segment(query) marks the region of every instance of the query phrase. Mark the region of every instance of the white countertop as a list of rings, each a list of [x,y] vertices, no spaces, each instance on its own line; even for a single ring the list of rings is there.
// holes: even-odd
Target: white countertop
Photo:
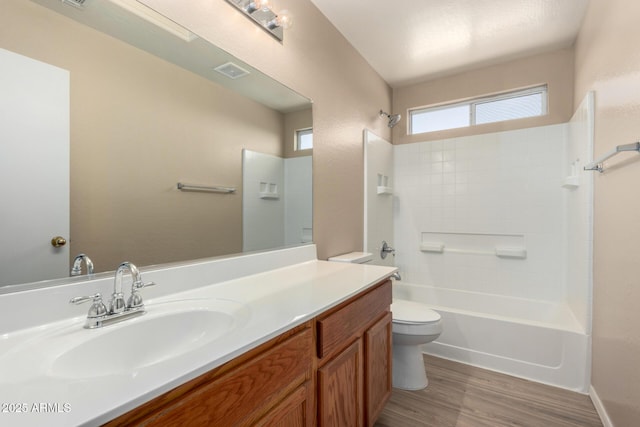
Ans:
[[[34,350],[33,340],[48,339],[54,349],[60,335],[72,332],[80,340],[97,331],[83,329],[84,315],[0,335],[0,384],[0,425],[13,426],[49,426],[100,425],[179,385],[204,373],[304,322],[390,276],[396,269],[391,267],[337,263],[314,260],[146,300],[147,316],[167,301],[209,298],[229,299],[242,304],[248,309],[233,333],[174,358],[122,375],[97,376],[90,378],[67,378],[48,374],[47,365],[55,355],[48,344]],[[141,352],[145,352],[145,336],[140,336],[138,344]],[[125,327],[125,322],[135,322],[135,318],[119,324],[102,328]]]

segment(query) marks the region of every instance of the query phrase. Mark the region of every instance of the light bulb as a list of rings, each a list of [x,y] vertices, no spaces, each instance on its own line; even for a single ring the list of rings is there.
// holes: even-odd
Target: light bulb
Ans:
[[[277,16],[277,19],[280,27],[284,29],[290,29],[293,24],[293,19],[291,14],[287,9],[280,11]]]
[[[269,0],[255,0],[255,1],[257,8],[261,9],[264,11],[271,9],[271,1]]]
[[[249,14],[251,14],[254,12],[258,10],[267,11],[271,6],[269,0],[252,0],[245,6],[244,10]]]
[[[247,4],[246,9],[245,7],[246,12],[250,14],[258,10],[266,11],[270,10],[271,6],[271,4],[270,0],[252,0]]]
[[[268,29],[272,30],[279,27],[286,29],[290,28],[292,25],[292,19],[290,14],[287,10],[283,10],[272,20],[265,24]]]

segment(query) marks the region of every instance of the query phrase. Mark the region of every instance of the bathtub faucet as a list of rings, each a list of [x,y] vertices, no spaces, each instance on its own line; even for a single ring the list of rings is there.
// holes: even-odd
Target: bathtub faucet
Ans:
[[[381,259],[385,259],[389,253],[393,254],[395,257],[395,249],[389,245],[386,241],[382,241],[382,246],[380,251],[380,255]]]
[[[400,271],[395,271],[390,277],[398,281],[402,280],[401,276],[399,272]]]

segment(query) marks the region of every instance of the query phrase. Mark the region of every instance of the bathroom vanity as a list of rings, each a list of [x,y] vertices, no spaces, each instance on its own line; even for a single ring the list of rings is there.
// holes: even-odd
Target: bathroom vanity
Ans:
[[[135,425],[148,426],[191,425],[242,426],[247,425],[312,426],[316,417],[315,405],[317,405],[317,426],[372,426],[391,393],[391,315],[389,308],[391,301],[391,280],[386,280],[362,292],[356,296],[235,359],[149,402],[110,422],[107,426]]]
[[[158,285],[144,290],[147,313],[142,316],[95,330],[83,329],[87,308],[67,305],[73,296],[111,289],[113,278],[71,281],[68,285],[0,295],[0,309],[9,310],[12,319],[19,315],[18,304],[30,300],[44,311],[27,320],[7,322],[0,331],[0,401],[20,403],[25,411],[0,414],[0,424],[15,425],[187,425],[372,426],[391,392],[391,283],[388,278],[396,269],[389,267],[335,263],[315,260],[314,245],[143,271],[144,280],[153,280]],[[32,411],[35,402],[56,403],[61,410],[51,414]]]

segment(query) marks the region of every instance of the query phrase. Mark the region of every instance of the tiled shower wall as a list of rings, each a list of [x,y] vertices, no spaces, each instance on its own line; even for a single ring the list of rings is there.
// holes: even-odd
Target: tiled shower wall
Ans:
[[[566,143],[570,124],[549,126],[428,142],[394,146],[394,229],[396,249],[396,263],[407,282],[471,291],[553,301],[564,300],[566,296],[566,258],[565,192],[570,191],[562,187],[566,172]],[[526,259],[496,257],[492,239],[499,241],[506,238],[516,241],[526,249]],[[442,253],[420,251],[424,233],[431,240],[449,240]]]

